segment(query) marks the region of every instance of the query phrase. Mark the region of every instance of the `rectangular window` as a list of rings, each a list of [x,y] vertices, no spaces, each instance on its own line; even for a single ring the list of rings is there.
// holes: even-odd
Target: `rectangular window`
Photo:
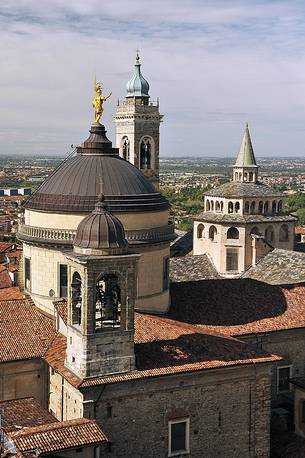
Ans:
[[[168,456],[170,457],[178,455],[185,454],[189,453],[189,420],[188,418],[182,419],[169,421],[169,447]]]
[[[226,257],[226,270],[229,271],[238,271],[238,250],[229,248],[227,248]]]
[[[67,265],[63,264],[60,264],[59,267],[60,286],[60,297],[63,298],[67,298],[67,286],[68,282],[67,273]]]
[[[277,368],[277,392],[280,393],[286,392],[291,390],[289,379],[291,378],[292,370],[292,366],[282,366]]]
[[[169,286],[169,257],[165,257],[164,259],[163,257],[163,291],[164,291],[168,290]]]
[[[31,289],[31,262],[30,258],[25,258],[24,261],[24,266],[25,284],[25,288],[30,291]]]

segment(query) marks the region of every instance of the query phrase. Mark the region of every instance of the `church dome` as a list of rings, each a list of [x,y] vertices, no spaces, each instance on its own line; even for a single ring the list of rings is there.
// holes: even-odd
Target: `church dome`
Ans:
[[[122,224],[119,219],[107,211],[107,207],[104,200],[104,196],[102,195],[96,204],[92,213],[91,213],[82,220],[78,226],[73,244],[77,252],[79,248],[82,249],[98,250],[105,254],[121,254],[127,252],[128,246],[123,225]]]
[[[137,52],[135,67],[134,75],[133,76],[128,82],[126,86],[127,94],[126,98],[127,97],[144,97],[149,98],[149,83],[146,81],[141,72],[141,67],[139,54]]]
[[[60,213],[88,213],[93,211],[99,196],[102,182],[107,208],[112,212],[140,212],[165,210],[169,208],[169,203],[154,187],[139,169],[127,161],[119,157],[118,149],[113,147],[106,135],[105,127],[101,125],[93,125],[90,130],[90,136],[81,146],[77,147],[77,155],[64,161],[27,200],[24,206],[26,209]]]

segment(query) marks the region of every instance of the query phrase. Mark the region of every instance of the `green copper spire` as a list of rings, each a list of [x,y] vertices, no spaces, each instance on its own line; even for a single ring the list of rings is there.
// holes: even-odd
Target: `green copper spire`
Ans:
[[[255,158],[251,140],[248,125],[247,123],[246,126],[245,131],[239,152],[236,160],[235,167],[253,167],[257,166]]]
[[[149,98],[149,83],[146,81],[141,72],[141,66],[139,54],[139,50],[137,50],[136,58],[135,69],[133,77],[129,80],[126,86],[127,92],[126,98],[127,97],[138,97]]]

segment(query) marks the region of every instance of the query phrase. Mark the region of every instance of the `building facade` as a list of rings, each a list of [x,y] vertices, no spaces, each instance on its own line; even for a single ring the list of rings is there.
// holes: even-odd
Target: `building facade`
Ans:
[[[116,125],[116,145],[119,150],[120,156],[134,165],[141,170],[158,191],[159,187],[159,132],[160,126],[163,116],[159,111],[159,101],[155,102],[150,100],[149,91],[149,84],[142,75],[139,54],[137,53],[135,68],[133,77],[128,82],[126,87],[127,93],[125,98],[122,102],[118,101],[116,113],[114,118]]]
[[[258,170],[250,137],[248,126],[246,126],[245,132],[233,171],[233,180],[218,187],[205,192],[204,199],[204,212],[194,219],[194,242],[193,249],[194,255],[207,253],[220,274],[226,276],[234,276],[239,275],[274,248],[280,248],[293,251],[294,241],[294,226],[296,219],[285,212],[284,196],[279,192],[258,182]]]

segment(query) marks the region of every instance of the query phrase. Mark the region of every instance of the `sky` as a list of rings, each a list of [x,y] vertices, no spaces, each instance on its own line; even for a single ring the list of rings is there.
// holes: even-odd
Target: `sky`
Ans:
[[[150,99],[160,98],[160,107],[165,119],[161,126],[161,156],[233,157],[238,151],[246,122],[248,122],[255,152],[258,157],[305,156],[305,0],[210,0],[17,0],[0,0],[0,154],[53,155],[66,156],[71,150],[70,144],[79,144],[86,138],[93,116],[91,107],[94,74],[113,95],[105,104],[104,124],[113,143],[115,130],[113,119],[118,98],[124,98],[126,83],[133,73],[136,49],[140,49],[143,76],[150,82]]]

